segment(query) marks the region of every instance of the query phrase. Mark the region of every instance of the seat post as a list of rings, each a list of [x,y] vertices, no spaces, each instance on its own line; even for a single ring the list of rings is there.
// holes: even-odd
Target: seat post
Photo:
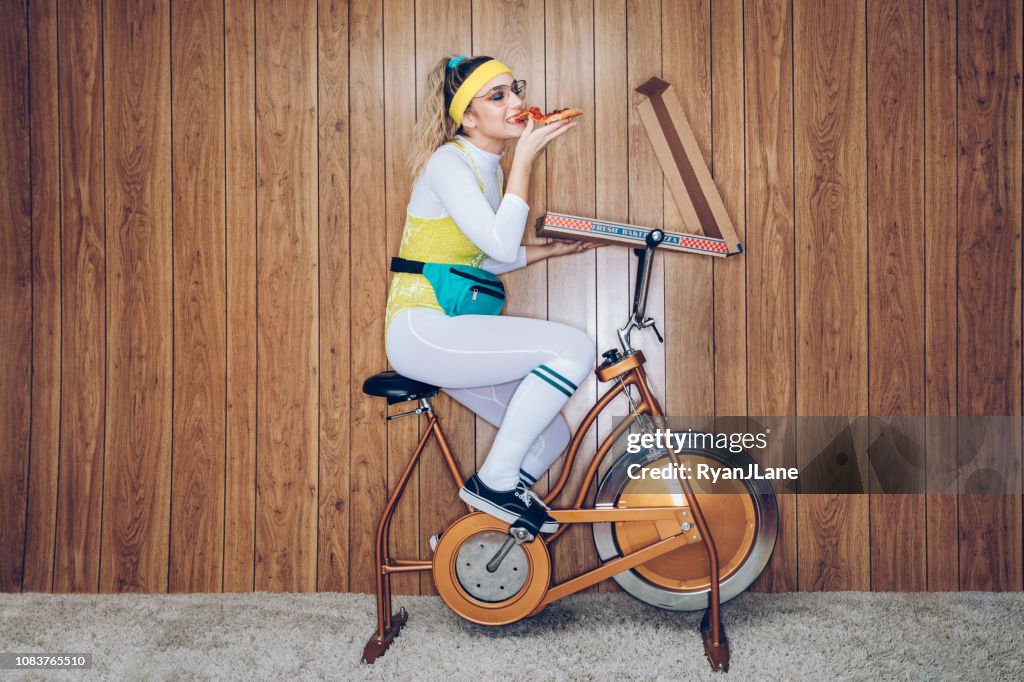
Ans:
[[[386,421],[391,421],[405,416],[418,415],[425,413],[432,413],[432,406],[428,398],[419,398],[420,405],[418,408],[393,415],[386,416]]]

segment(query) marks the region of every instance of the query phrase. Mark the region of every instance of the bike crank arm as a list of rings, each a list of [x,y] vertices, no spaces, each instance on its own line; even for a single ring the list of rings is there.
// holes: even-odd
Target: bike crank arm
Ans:
[[[486,570],[490,573],[495,573],[498,569],[505,558],[515,545],[533,541],[535,537],[525,529],[520,527],[512,527],[509,531],[509,537],[495,554],[486,566]]]

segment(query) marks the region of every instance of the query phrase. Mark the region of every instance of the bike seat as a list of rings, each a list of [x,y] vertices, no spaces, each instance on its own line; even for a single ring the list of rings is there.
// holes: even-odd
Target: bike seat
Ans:
[[[389,371],[376,374],[368,378],[364,381],[362,389],[365,394],[387,398],[389,405],[401,402],[432,397],[439,391],[438,387],[404,377],[393,371]]]

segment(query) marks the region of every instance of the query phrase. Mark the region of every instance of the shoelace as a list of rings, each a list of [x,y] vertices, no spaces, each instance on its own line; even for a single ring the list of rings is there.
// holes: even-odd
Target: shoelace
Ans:
[[[530,508],[534,500],[535,496],[525,485],[521,480],[517,485],[514,493],[516,497],[522,501],[527,508]]]
[[[536,502],[547,511],[550,509],[537,494],[527,487],[525,483],[521,481],[519,481],[516,487],[516,497],[523,500],[524,504],[529,508],[533,502]]]

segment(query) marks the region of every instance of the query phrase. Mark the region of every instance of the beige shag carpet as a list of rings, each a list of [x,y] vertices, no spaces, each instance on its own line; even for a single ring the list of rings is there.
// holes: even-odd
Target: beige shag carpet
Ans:
[[[371,667],[359,663],[363,645],[375,626],[374,597],[349,594],[254,594],[220,595],[86,595],[0,594],[0,652],[92,653],[94,664],[90,671],[0,672],[0,679],[237,680],[333,679],[470,680],[829,680],[965,680],[1024,680],[1024,594],[743,594],[722,608],[732,649],[731,673],[714,675],[705,661],[697,627],[700,614],[663,612],[622,594],[577,595],[555,604],[532,619],[496,629],[470,624],[451,613],[437,597],[395,597],[410,613],[409,623],[384,657]]]

